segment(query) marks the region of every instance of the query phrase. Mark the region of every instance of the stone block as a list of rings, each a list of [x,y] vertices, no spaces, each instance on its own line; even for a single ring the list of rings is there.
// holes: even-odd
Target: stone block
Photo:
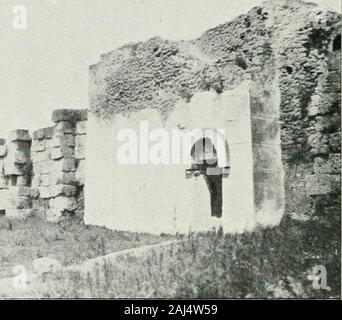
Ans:
[[[63,212],[51,211],[53,210],[48,209],[43,212],[41,212],[41,214],[44,218],[47,221],[51,222],[56,223],[62,220]],[[46,200],[49,201],[51,200]]]
[[[53,127],[47,127],[49,128],[45,128],[39,129],[33,132],[33,138],[34,140],[51,139],[53,135]]]
[[[16,187],[11,187],[9,190],[9,195],[15,197],[17,196],[22,197],[30,197],[31,195],[31,188],[27,186],[14,186]]]
[[[28,154],[29,157],[31,150],[31,141],[20,141],[20,140],[12,143],[13,146],[14,144],[14,150],[17,150],[25,152]]]
[[[329,139],[328,135],[320,133],[316,133],[311,135],[308,137],[308,143],[311,148],[310,152],[311,152],[312,155],[316,155],[329,154],[330,150],[329,145]]]
[[[28,162],[29,160],[29,158],[27,152],[23,151],[16,151],[13,156],[14,158],[14,163],[17,164],[24,164]]]
[[[76,186],[68,185],[58,185],[54,186],[54,197],[62,196],[69,197],[76,197],[77,193],[77,189]]]
[[[49,153],[50,153],[52,146],[52,138],[50,139],[46,139],[45,142],[46,148]]]
[[[314,160],[314,172],[319,174],[320,173],[326,174],[335,173],[337,174],[341,172],[341,159],[340,154],[334,154],[329,156],[329,158],[317,157]]]
[[[61,148],[52,148],[51,151],[50,158],[53,160],[58,160],[63,158],[64,156],[62,151]]]
[[[39,198],[44,199],[49,199],[53,197],[54,197],[54,190],[53,186],[42,186],[38,188],[39,196]]]
[[[315,128],[316,126],[316,131],[324,133],[329,132],[333,132],[337,131],[340,126],[340,118],[339,114],[335,113],[331,115],[319,116],[318,115],[315,119],[316,123]]]
[[[18,176],[23,175],[27,173],[27,167],[25,166],[19,166],[11,162],[4,161],[4,171],[5,175],[13,175]]]
[[[34,200],[35,199],[39,198],[39,188],[37,187],[31,187],[31,196]]]
[[[80,121],[76,123],[76,134],[81,135],[86,134],[87,132],[87,121]]]
[[[329,145],[331,149],[334,153],[340,152],[341,150],[341,133],[339,132],[335,132],[337,133],[330,134],[329,137]]]
[[[55,213],[60,213],[73,211],[77,209],[77,202],[75,198],[71,197],[67,197],[59,196],[61,197],[52,198],[50,201],[50,210]]]
[[[17,164],[21,167],[25,164],[30,162],[30,142],[22,141],[11,142],[7,147],[7,155],[5,159],[4,158],[5,165],[8,169],[13,171],[8,173],[9,174],[15,174],[12,169],[9,168],[12,166],[16,167],[16,163]]]
[[[73,134],[75,131],[75,127],[73,123],[69,121],[61,121],[63,122],[58,122],[54,128],[54,135],[67,134]]]
[[[341,79],[340,81],[341,77],[340,70],[336,71],[333,71],[329,72],[328,79],[331,83],[340,83]]]
[[[76,110],[77,116],[77,121],[87,121],[88,119],[88,110],[86,109],[78,109],[80,110]]]
[[[27,174],[19,176],[17,178],[17,186],[20,187],[28,186],[30,183],[30,176]]]
[[[311,196],[324,195],[336,193],[336,189],[334,183],[336,182],[336,178],[332,175],[328,174],[315,174],[313,175],[307,176],[305,180],[307,194]]]
[[[51,145],[53,147],[74,147],[75,145],[75,138],[73,134],[65,134],[63,135],[56,135],[52,138]]]
[[[42,213],[41,217],[44,219],[46,218],[46,213],[49,209],[49,204],[50,200],[48,199],[43,199],[39,197],[36,197],[38,198],[32,200],[32,210],[34,210],[36,212]]]
[[[0,144],[0,157],[5,157],[7,153],[7,146],[4,144]]]
[[[40,176],[41,175],[35,174],[32,178],[31,186],[34,188],[36,187],[36,188],[40,186],[41,185],[41,181]]]
[[[86,155],[86,135],[78,135],[80,136],[76,136],[75,157],[77,159],[85,159]]]
[[[57,109],[59,110],[54,110],[52,116],[52,120],[53,122],[70,121],[72,122],[83,121],[87,120],[87,110],[85,109],[78,110],[76,109]]]
[[[56,160],[58,160],[64,157],[65,158],[72,158],[74,155],[74,149],[73,147],[65,146],[61,146],[63,147],[52,148],[51,151],[51,156],[50,154],[51,159]]]
[[[77,184],[76,177],[74,172],[62,172],[62,174],[57,175],[57,179],[56,184],[72,185],[76,185]]]
[[[59,160],[53,161],[53,168],[54,172],[74,172],[76,169],[76,160],[72,158],[64,158]]]
[[[329,157],[329,161],[330,165],[331,173],[341,174],[341,154],[330,154]]]
[[[73,122],[74,120],[74,110],[72,109],[56,109],[58,110],[54,110],[52,114],[52,121],[54,122],[69,121]]]
[[[76,186],[68,185],[52,185],[54,186],[44,187],[40,187],[39,190],[39,194],[40,198],[44,199],[48,199],[57,197],[61,196],[66,197],[75,197],[77,194],[77,190]]]
[[[7,200],[7,208],[10,209],[19,209],[17,210],[30,209],[31,207],[31,199],[28,197],[10,195]]]
[[[28,130],[27,130],[17,129],[19,130],[14,130],[9,132],[9,141],[31,141],[31,138]]]
[[[32,216],[32,210],[30,209],[7,209],[6,212],[6,217],[11,218],[15,218],[17,219],[24,220]]]
[[[51,173],[52,169],[52,161],[44,161],[42,162],[34,163],[33,168],[34,174],[38,175],[43,174],[47,174]]]
[[[5,177],[0,175],[0,190],[5,189],[7,189],[7,181]]]
[[[46,139],[51,139],[53,137],[54,133],[54,127],[48,127],[43,129],[44,131],[45,140]]]
[[[46,187],[51,185],[52,184],[53,184],[52,178],[50,174],[41,174],[40,177],[40,185]]]
[[[33,152],[31,153],[31,157],[33,164],[42,162],[49,161],[50,159],[49,153],[46,149],[46,151],[40,152]]]
[[[33,140],[41,140],[45,138],[45,132],[43,128],[41,129],[35,130],[33,133]]]
[[[46,145],[45,140],[33,140],[32,143],[31,150],[34,152],[38,152],[45,151],[46,149]]]

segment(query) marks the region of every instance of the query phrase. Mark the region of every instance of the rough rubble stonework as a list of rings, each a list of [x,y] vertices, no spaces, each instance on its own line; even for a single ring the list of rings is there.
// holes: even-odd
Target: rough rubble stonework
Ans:
[[[213,90],[218,93],[235,88],[246,79],[253,79],[252,98],[254,108],[265,108],[260,97],[279,87],[280,97],[281,144],[283,164],[285,170],[286,212],[310,215],[321,214],[340,214],[340,130],[340,60],[341,56],[340,39],[340,15],[321,9],[313,4],[290,0],[266,1],[263,6],[255,8],[231,21],[209,30],[193,41],[168,41],[156,37],[144,42],[128,44],[101,57],[101,62],[91,67],[90,71],[95,81],[91,86],[90,112],[102,118],[110,118],[113,113],[130,114],[143,109],[157,109],[167,119],[178,100],[190,101],[195,92]],[[0,139],[0,213],[22,217],[27,216],[32,210],[40,213],[49,220],[55,220],[68,213],[73,213],[83,209],[83,196],[86,126],[86,111],[60,110],[53,113],[54,127],[36,130],[31,141],[27,131],[19,130],[12,132],[8,140]],[[257,129],[258,123],[252,131],[258,140]]]

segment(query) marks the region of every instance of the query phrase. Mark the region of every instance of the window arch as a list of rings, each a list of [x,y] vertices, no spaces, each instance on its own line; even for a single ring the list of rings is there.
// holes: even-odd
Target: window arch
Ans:
[[[192,164],[191,169],[187,169],[187,177],[197,177],[202,174],[210,193],[211,209],[211,215],[214,217],[221,218],[222,216],[223,197],[222,192],[222,179],[228,177],[230,168],[229,163],[229,151],[228,144],[224,138],[218,136],[218,132],[210,131],[208,129],[203,131],[203,135],[197,139],[195,143],[192,145],[190,153],[191,153]],[[218,143],[224,144],[219,147],[212,142],[215,136],[217,137]],[[219,154],[220,152],[225,154]]]

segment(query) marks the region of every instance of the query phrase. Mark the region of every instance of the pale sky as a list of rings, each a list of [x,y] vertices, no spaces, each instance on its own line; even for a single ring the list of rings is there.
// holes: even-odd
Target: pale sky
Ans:
[[[167,39],[189,39],[197,37],[206,30],[246,12],[253,7],[261,4],[262,0],[0,0],[0,137],[6,138],[9,130],[20,128],[32,130],[51,125],[51,110],[58,108],[88,108],[88,67],[99,60],[100,54],[110,51],[128,42],[145,40],[157,35]],[[14,15],[12,11],[15,5],[24,5],[27,9],[27,30],[13,30],[12,23]],[[315,0],[323,6],[340,12],[340,0]]]

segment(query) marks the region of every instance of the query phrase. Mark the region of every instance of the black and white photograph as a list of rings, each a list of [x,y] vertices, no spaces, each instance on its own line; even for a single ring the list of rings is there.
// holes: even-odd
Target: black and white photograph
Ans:
[[[119,314],[137,319],[160,319],[163,315],[189,317],[218,315],[221,307],[214,302],[220,300],[341,300],[341,0],[0,0],[0,300],[126,300]],[[173,299],[179,301],[163,309],[157,303]]]

